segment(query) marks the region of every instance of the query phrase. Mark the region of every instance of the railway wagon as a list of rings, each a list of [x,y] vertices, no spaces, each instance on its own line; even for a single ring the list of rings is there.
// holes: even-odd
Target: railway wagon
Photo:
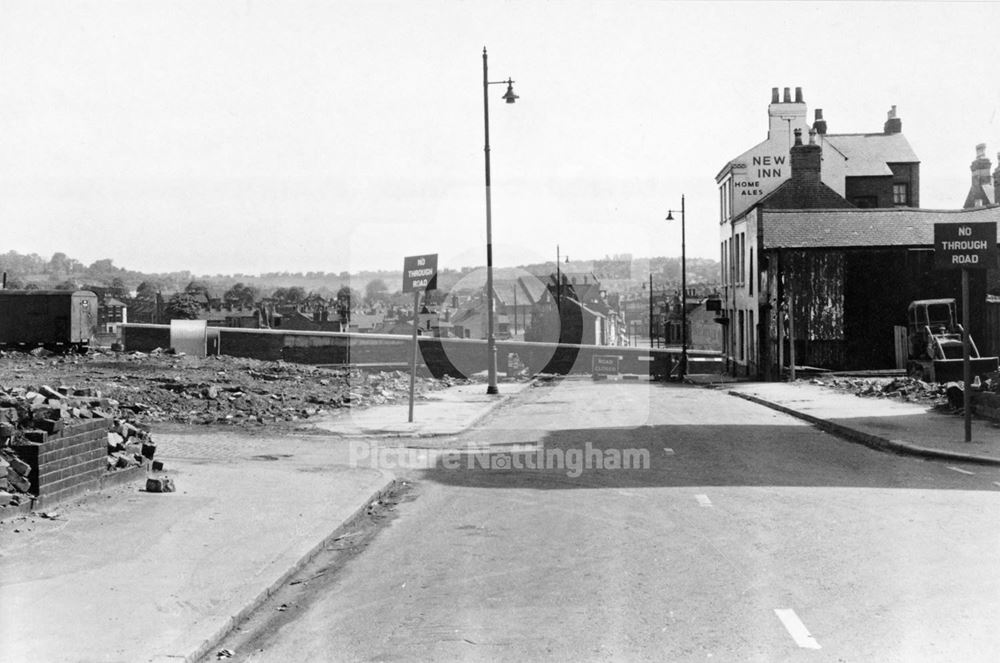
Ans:
[[[0,290],[0,346],[44,346],[52,348],[70,348],[85,349],[96,335],[98,299],[95,293],[85,290]]]

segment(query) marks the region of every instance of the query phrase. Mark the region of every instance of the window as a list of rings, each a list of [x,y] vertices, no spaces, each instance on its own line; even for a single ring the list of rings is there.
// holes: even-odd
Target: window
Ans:
[[[720,244],[721,258],[721,263],[722,279],[723,285],[728,285],[727,269],[726,242],[725,240]]]
[[[893,183],[893,204],[899,206],[906,206],[909,204],[908,191],[908,185],[905,183]]]
[[[739,335],[738,346],[738,361],[745,361],[746,339],[745,314],[744,309],[743,310],[738,311],[738,331]]]

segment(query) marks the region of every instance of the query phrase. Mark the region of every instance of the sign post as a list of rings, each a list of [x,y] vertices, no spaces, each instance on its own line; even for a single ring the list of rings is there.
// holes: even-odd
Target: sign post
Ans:
[[[419,300],[421,291],[436,290],[437,262],[437,254],[404,257],[403,280],[402,293],[413,292],[414,296],[412,343],[409,392],[409,411],[408,422],[413,423],[416,364],[418,349]]]
[[[955,223],[935,224],[934,231],[935,269],[962,269],[962,319],[964,436],[965,442],[972,442],[972,428],[970,398],[971,374],[970,346],[969,283],[969,269],[985,270],[997,268],[998,264],[997,226],[996,222],[978,222],[974,223]]]

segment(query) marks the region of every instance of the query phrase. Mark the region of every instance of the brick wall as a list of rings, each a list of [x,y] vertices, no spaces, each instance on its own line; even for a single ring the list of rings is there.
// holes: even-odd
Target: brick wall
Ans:
[[[51,504],[87,490],[99,488],[101,478],[106,470],[106,464],[109,421],[103,418],[76,422],[55,433],[32,432],[37,442],[17,444],[12,447],[21,459],[31,466],[29,478],[31,485],[30,491],[44,504]]]
[[[126,350],[131,351],[149,352],[157,348],[168,348],[170,344],[170,326],[156,326],[122,325],[122,341]]]

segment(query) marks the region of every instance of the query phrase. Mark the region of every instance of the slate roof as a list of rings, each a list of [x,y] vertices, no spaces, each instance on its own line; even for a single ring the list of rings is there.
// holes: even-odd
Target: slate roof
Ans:
[[[855,208],[852,204],[823,182],[809,182],[798,179],[794,175],[760,200],[755,204],[767,210],[776,209],[812,209]]]
[[[903,246],[933,246],[934,223],[1000,222],[1000,206],[966,210],[934,210],[907,208],[889,209],[787,210],[764,210],[763,215],[763,245],[765,249],[790,248]]]
[[[903,134],[899,133],[889,134],[877,133],[875,134],[829,134],[824,136],[824,147],[829,146],[846,157],[846,176],[891,176],[892,172],[887,163],[915,163],[919,160]]]

